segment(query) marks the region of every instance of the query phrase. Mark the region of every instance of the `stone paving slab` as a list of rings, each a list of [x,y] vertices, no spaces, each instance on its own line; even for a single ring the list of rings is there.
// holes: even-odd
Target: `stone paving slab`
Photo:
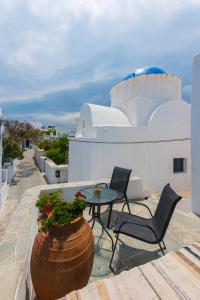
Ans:
[[[41,174],[34,163],[33,156],[33,150],[29,150],[24,153],[24,159],[20,160],[17,160],[16,171],[12,182],[9,188],[7,198],[5,202],[4,208],[0,216],[0,299],[5,300],[12,299],[16,291],[21,273],[27,253],[27,245],[30,244],[30,237],[33,231],[33,224],[35,224],[36,216],[36,210],[33,206],[34,201],[29,194],[25,203],[21,203],[22,197],[26,189],[36,186],[45,184],[45,181]]]
[[[10,186],[9,186],[7,198],[5,202],[3,211],[0,215],[0,242],[3,237],[8,224],[19,204],[23,194],[26,189],[36,186],[46,184],[45,180],[42,175],[38,169],[35,165],[33,157],[33,151],[34,150],[30,149],[24,152],[24,159],[16,161],[16,171]],[[21,216],[17,217],[15,214],[15,220],[16,224],[12,223],[13,227],[17,226],[17,221],[21,222]],[[24,210],[20,210],[20,214],[26,214],[26,208],[29,203],[23,204],[25,209]]]

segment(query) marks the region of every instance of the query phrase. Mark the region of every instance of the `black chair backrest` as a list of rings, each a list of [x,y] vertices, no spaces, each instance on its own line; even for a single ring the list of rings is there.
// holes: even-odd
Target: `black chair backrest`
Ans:
[[[178,202],[182,197],[177,195],[175,191],[171,188],[169,182],[163,189],[160,199],[153,218],[155,222],[158,232],[158,239],[161,241],[163,239],[167,229],[173,213],[176,205]]]
[[[115,190],[124,194],[125,196],[127,189],[130,177],[130,175],[132,171],[133,170],[129,169],[118,167],[114,167],[112,175],[111,180],[109,187]]]

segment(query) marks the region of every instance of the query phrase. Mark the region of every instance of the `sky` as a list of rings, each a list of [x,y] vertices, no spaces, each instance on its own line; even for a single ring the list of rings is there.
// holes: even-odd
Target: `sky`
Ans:
[[[124,77],[138,68],[152,66],[158,66],[170,73],[180,76],[182,80],[182,98],[189,102],[191,101],[192,62],[194,56],[200,52],[200,0],[68,0],[0,0],[0,107],[7,118],[39,122],[46,124],[73,123],[79,114],[82,104],[88,102],[103,105],[110,105],[110,89]]]

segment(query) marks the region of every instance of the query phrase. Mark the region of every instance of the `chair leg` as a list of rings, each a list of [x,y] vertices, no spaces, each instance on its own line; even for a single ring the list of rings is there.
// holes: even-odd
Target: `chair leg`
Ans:
[[[164,257],[165,254],[162,247],[160,242],[158,243],[161,251]]]
[[[127,196],[125,194],[125,200],[128,207],[129,214],[131,214],[131,212],[128,200]]]
[[[89,216],[91,214],[92,206],[91,204],[89,210]]]
[[[123,204],[122,211],[123,213],[124,208],[127,203],[126,202]]]
[[[110,204],[109,207],[109,215],[107,225],[108,230],[110,226],[110,222],[112,213],[112,208],[113,204]]]
[[[92,230],[94,228],[95,220],[94,218],[93,220],[92,227],[91,226]]]
[[[162,241],[163,245],[163,249],[166,249],[166,246],[163,240]]]
[[[111,258],[110,262],[109,267],[113,273],[115,273],[114,269],[112,267],[112,263],[116,248],[119,236],[119,233],[117,233],[116,239],[114,247]]]

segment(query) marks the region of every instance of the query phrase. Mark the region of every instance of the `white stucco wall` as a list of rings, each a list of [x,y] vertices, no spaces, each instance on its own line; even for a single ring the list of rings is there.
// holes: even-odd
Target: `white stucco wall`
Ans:
[[[46,159],[45,162],[45,175],[46,179],[49,184],[61,183],[65,183],[68,182],[68,165],[56,165],[52,160]],[[59,171],[60,173],[60,177],[56,177],[56,171]]]
[[[45,150],[41,149],[37,148],[39,147],[34,146],[34,155],[35,161],[41,172],[44,172],[45,168],[45,158],[46,160],[45,154]]]
[[[72,167],[69,172],[69,182],[74,181],[98,179],[106,177],[111,177],[114,166],[119,166],[132,169],[132,175],[141,177],[144,185],[146,189],[160,192],[165,184],[169,182],[173,183],[173,186],[178,192],[191,190],[191,170],[190,147],[190,140],[174,141],[165,141],[151,142],[110,143],[100,143],[80,142],[75,140],[70,142],[71,148],[74,153],[71,163]],[[181,173],[173,173],[173,158],[179,158],[187,158],[187,172]],[[79,162],[78,165],[74,156],[79,155]],[[90,149],[89,158],[87,155],[85,149]]]
[[[194,58],[193,66],[193,70],[192,93],[192,120],[191,124],[192,130],[192,210],[199,215],[200,215],[200,180],[200,54]]]
[[[136,97],[139,97],[153,99],[159,99],[161,102],[176,99],[181,99],[181,80],[177,76],[170,74],[147,74],[149,75],[144,75],[122,81],[116,85],[111,89],[111,104],[113,107],[120,108],[122,107],[124,103]]]
[[[133,169],[133,174],[142,178],[144,183],[148,188],[159,192],[167,181],[171,182],[177,191],[187,191],[191,190],[191,161],[190,130],[190,104],[183,101],[167,101],[157,107],[150,117],[148,126],[128,127],[105,126],[101,127],[96,127],[97,138],[75,138],[70,140],[69,163],[69,182],[74,181],[99,179],[110,176],[115,165]],[[187,168],[186,172],[173,174],[173,158],[187,158]]]

